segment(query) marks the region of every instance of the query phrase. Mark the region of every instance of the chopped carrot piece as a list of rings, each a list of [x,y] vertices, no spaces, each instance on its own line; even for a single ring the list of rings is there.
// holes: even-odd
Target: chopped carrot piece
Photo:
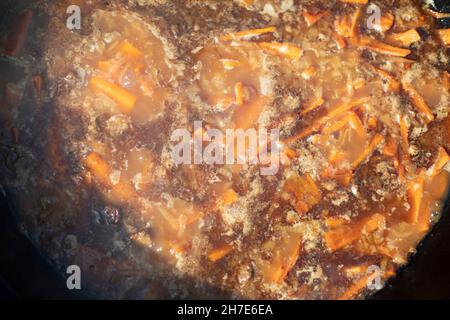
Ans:
[[[352,111],[351,111],[341,119],[333,123],[333,122],[328,123],[324,128],[322,132],[325,134],[329,134],[340,130],[345,126],[349,126],[356,131],[359,136],[364,136],[365,134],[365,130],[361,121],[357,115]]]
[[[289,143],[302,139],[320,130],[324,126],[326,122],[331,120],[342,115],[358,106],[368,102],[370,97],[364,97],[362,98],[356,99],[348,103],[338,105],[328,112],[328,114],[316,120],[308,127],[302,130],[298,133],[291,137],[287,138],[284,142]]]
[[[392,75],[385,71],[381,69],[374,67],[375,72],[377,72],[379,76],[383,78],[387,83],[389,91],[396,92],[396,93],[400,91],[400,86],[401,88],[400,82],[393,77]]]
[[[409,96],[412,101],[413,104],[419,112],[423,114],[427,123],[428,123],[434,120],[434,116],[432,112],[427,104],[424,99],[410,83],[406,81],[402,81],[402,86],[405,91]]]
[[[384,140],[383,136],[377,133],[372,139],[369,144],[353,163],[351,165],[352,168],[355,169],[367,158],[372,154],[375,150]]]
[[[443,147],[439,147],[436,159],[433,165],[431,166],[427,172],[429,176],[434,177],[440,173],[445,166],[450,160],[450,156],[448,155],[446,151]]]
[[[377,127],[378,121],[376,117],[375,117],[372,116],[367,119],[367,126],[370,128],[375,129]]]
[[[335,20],[335,27],[337,34],[343,37],[350,37],[350,31],[352,27],[352,22],[350,17],[346,15],[339,17]]]
[[[186,222],[187,225],[190,225],[196,222],[204,216],[204,213],[201,211],[194,211],[194,213],[190,215],[189,216]]]
[[[417,228],[419,232],[425,232],[429,230],[430,226],[431,210],[430,206],[431,202],[429,197],[423,197],[421,202],[421,206],[419,212],[419,214],[417,220]]]
[[[369,37],[364,36],[359,39],[358,44],[362,47],[378,53],[383,54],[399,57],[405,57],[412,53],[409,49],[405,49],[392,46]]]
[[[243,84],[242,82],[238,82],[237,84],[236,82],[235,89],[236,103],[238,106],[242,106],[244,103],[244,91]]]
[[[264,261],[264,263],[261,267],[265,281],[271,283],[279,283],[283,281],[294,266],[297,260],[301,250],[301,234],[291,231],[282,235],[281,239],[275,242],[269,241],[269,246],[272,247],[272,260],[268,263]]]
[[[280,56],[289,58],[293,60],[297,60],[300,59],[302,51],[301,49],[291,44],[287,43],[281,43],[265,42],[261,42],[257,44],[262,48],[272,53]]]
[[[310,66],[301,73],[302,77],[308,80],[315,74],[317,70],[314,66]]]
[[[325,222],[326,227],[331,229],[334,228],[339,227],[345,224],[346,222],[347,221],[343,218],[339,217],[330,217],[326,219]]]
[[[93,76],[90,81],[90,86],[94,89],[102,93],[111,98],[117,102],[120,109],[124,113],[129,113],[133,108],[136,102],[136,97],[128,91],[117,85],[113,83],[98,77]]]
[[[284,148],[284,152],[289,159],[294,159],[298,156],[297,155],[296,151],[290,148],[286,147]]]
[[[360,238],[360,234],[359,230],[354,231],[350,226],[346,225],[340,227],[331,229],[324,234],[324,239],[328,248],[332,252],[345,247],[351,244],[356,241]]]
[[[313,179],[307,174],[302,176],[294,175],[288,178],[285,183],[283,189],[284,191],[294,195],[295,199],[295,206],[297,213],[302,214],[306,213],[320,201],[322,196],[321,193]]]
[[[94,152],[90,152],[85,159],[85,163],[87,167],[101,183],[108,184],[110,184],[110,179],[111,169],[109,165],[104,161],[100,155]]]
[[[387,13],[382,15],[380,20],[380,24],[381,25],[377,26],[379,30],[377,30],[384,33],[390,30],[394,24],[394,22],[395,18],[393,14],[389,13]]]
[[[246,129],[254,127],[256,122],[257,122],[259,117],[265,106],[265,101],[266,101],[265,97],[261,96],[254,96],[245,101],[245,107],[240,108],[236,108],[233,116],[233,120],[235,124],[235,128]],[[249,97],[246,93],[244,97]],[[246,92],[245,88],[243,88],[245,94]]]
[[[222,259],[223,258],[232,251],[233,247],[229,244],[224,244],[210,251],[208,255],[208,259],[213,262],[215,262]]]
[[[139,58],[142,56],[142,52],[138,49],[132,44],[127,40],[125,40],[121,42],[117,48],[119,51],[120,52],[124,53],[123,54],[132,58]]]
[[[346,48],[347,44],[345,40],[341,35],[336,32],[333,32],[332,35],[332,37],[336,42],[338,49],[342,50],[342,49]]]
[[[425,181],[423,176],[419,176],[413,180],[408,182],[407,193],[408,198],[410,206],[409,212],[407,220],[408,223],[412,223],[414,224],[418,222],[419,214],[420,214],[421,204],[423,196],[423,190]]]
[[[353,174],[351,170],[347,170],[347,171],[340,172],[335,174],[334,177],[334,178],[338,184],[344,187],[350,186],[349,185],[353,177]]]
[[[390,34],[387,38],[388,41],[392,42],[401,46],[408,47],[413,43],[417,42],[421,40],[420,34],[415,30],[417,29],[412,29],[402,33]]]
[[[305,109],[301,111],[300,115],[303,115],[309,113],[310,111],[314,110],[323,105],[325,101],[324,100],[322,97],[316,98],[318,97],[315,97],[311,99],[306,103],[306,107]]]
[[[338,299],[339,300],[348,300],[354,297],[360,293],[365,287],[367,287],[368,282],[370,279],[370,275],[366,275],[364,276],[363,276],[345,291]]]
[[[357,275],[359,275],[366,272],[368,267],[367,264],[362,264],[364,265],[359,265],[347,267],[344,269],[347,274],[348,275],[352,276]]]
[[[346,112],[351,110],[358,106],[363,105],[369,101],[369,97],[364,97],[356,99],[355,99],[349,103],[341,104],[329,111],[327,117],[330,118],[334,118],[339,116],[345,113]]]
[[[107,72],[111,70],[113,65],[113,61],[111,60],[100,60],[102,61],[98,61],[97,64],[98,69],[102,70],[103,71]]]
[[[442,43],[446,46],[450,46],[450,29],[441,29],[436,31],[438,36],[438,37]]]
[[[309,12],[305,9],[304,11],[303,9],[303,15],[308,26],[309,27],[315,24],[316,23],[326,15],[329,14],[329,11],[322,11],[315,14],[313,14]]]
[[[230,59],[221,59],[221,61],[223,65],[225,70],[231,70],[235,69],[235,68],[240,66],[241,64],[238,60]]]
[[[128,184],[120,182],[113,185],[111,180],[110,175],[112,171],[108,163],[98,154],[94,152],[89,153],[84,160],[86,166],[94,175],[99,182],[111,188],[112,201],[116,201],[118,200],[121,202],[127,201],[131,201],[136,195],[133,188]]]
[[[393,157],[397,155],[398,149],[397,143],[396,142],[394,138],[390,137],[387,137],[385,145],[383,149],[383,154],[389,157]]]
[[[383,215],[379,214],[374,214],[364,223],[363,232],[365,232],[369,233],[374,231],[384,226],[386,222],[386,218]]]
[[[369,0],[340,0],[340,2],[346,3],[357,4],[367,4]]]
[[[385,223],[385,217],[380,214],[375,214],[367,218],[365,218],[359,221],[352,225],[345,224],[334,227],[330,227],[329,231],[325,232],[324,239],[330,251],[333,252],[337,250],[345,247],[360,239],[364,233],[370,233],[380,228],[384,227]]]
[[[222,196],[222,202],[224,206],[226,206],[234,203],[238,200],[238,196],[236,192],[232,189],[227,189]]]
[[[351,25],[349,35],[350,37],[354,38],[358,36],[358,24],[362,14],[362,10],[361,7],[358,7],[355,12],[352,16],[351,21]]]
[[[220,37],[220,41],[228,41],[242,39],[246,39],[255,37],[268,33],[272,33],[276,32],[276,27],[272,26],[269,27],[256,29],[254,29],[246,30],[234,33],[231,33],[227,35]]]
[[[366,82],[365,81],[365,80],[361,78],[356,80],[352,83],[352,85],[353,89],[356,90],[360,89],[364,87]]]

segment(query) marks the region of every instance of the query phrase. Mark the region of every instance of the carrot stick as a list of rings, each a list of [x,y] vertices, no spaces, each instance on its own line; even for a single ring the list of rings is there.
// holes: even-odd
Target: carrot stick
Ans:
[[[90,152],[85,159],[85,164],[87,167],[101,183],[108,184],[108,186],[111,182],[110,179],[111,169],[107,162],[103,160],[101,156],[94,152]]]
[[[336,42],[338,49],[342,50],[342,49],[346,48],[347,44],[344,38],[339,34],[337,32],[333,32],[332,35],[332,37]]]
[[[339,1],[345,3],[358,4],[367,4],[368,2],[368,0],[341,0]]]
[[[300,140],[320,130],[326,122],[331,120],[358,106],[363,104],[369,101],[369,97],[365,97],[356,99],[348,103],[341,104],[335,107],[327,113],[328,114],[316,120],[308,127],[302,130],[298,133],[293,136],[286,139],[283,143],[290,143],[295,141]]]
[[[215,262],[222,259],[223,258],[232,251],[233,247],[231,245],[227,244],[224,244],[210,251],[208,255],[208,259],[213,262]]]
[[[346,223],[346,220],[340,217],[330,217],[326,219],[325,222],[326,227],[331,229],[332,228],[340,227]]]
[[[297,260],[301,250],[301,235],[294,232],[289,232],[288,234],[284,234],[281,239],[274,243],[271,249],[272,253],[272,259],[269,264],[265,263],[262,267],[264,280],[270,283],[279,283],[283,281],[294,266]]]
[[[348,300],[354,297],[358,294],[367,286],[368,282],[370,279],[370,275],[366,275],[362,277],[358,280],[358,281],[348,288],[338,299],[339,300]]]
[[[225,70],[231,70],[235,69],[235,68],[240,66],[241,64],[238,60],[230,59],[222,59],[219,61],[221,61],[223,65]]]
[[[407,196],[409,201],[410,207],[407,219],[407,223],[412,223],[414,224],[418,222],[419,214],[420,214],[421,204],[423,196],[423,190],[425,181],[422,176],[418,176],[417,178],[413,180],[408,182],[407,192]]]
[[[297,156],[297,152],[294,150],[290,148],[286,147],[285,146],[284,151],[285,155],[290,159],[295,159]]]
[[[327,134],[328,134],[341,130],[344,126],[349,126],[356,131],[359,136],[364,136],[365,132],[365,130],[358,116],[352,111],[351,111],[341,119],[337,121],[334,123],[327,124],[322,131],[322,133]]]
[[[364,265],[358,265],[347,267],[344,269],[346,273],[347,274],[352,276],[357,275],[361,275],[361,274],[366,272],[368,268],[368,265],[366,264],[362,264]]]
[[[242,0],[247,7],[252,5],[254,0]]]
[[[448,155],[446,151],[443,147],[439,147],[436,159],[433,165],[428,169],[427,174],[432,177],[434,177],[440,173],[445,166],[450,160],[450,156]]]
[[[302,176],[294,175],[288,178],[283,186],[283,190],[288,193],[293,194],[295,198],[295,208],[298,214],[302,214],[306,213],[320,201],[322,196],[320,191],[313,179],[307,174]]]
[[[358,44],[362,47],[378,53],[383,54],[399,57],[403,57],[407,56],[412,53],[411,52],[410,50],[396,47],[387,44],[371,38],[364,36],[359,39]]]
[[[350,37],[354,38],[358,36],[358,23],[360,19],[362,14],[362,10],[361,7],[358,7],[353,15],[351,19],[351,25],[349,35]]]
[[[272,26],[269,27],[256,29],[254,29],[246,30],[234,33],[231,33],[227,35],[223,36],[218,39],[221,41],[228,41],[242,39],[247,39],[259,36],[263,34],[276,32],[276,27]]]
[[[315,97],[311,99],[306,103],[306,108],[300,112],[300,115],[304,115],[310,112],[311,111],[316,109],[324,104],[325,100],[321,97],[319,98]]]
[[[421,38],[419,34],[416,30],[417,29],[412,29],[402,33],[390,34],[387,38],[387,40],[394,43],[404,47],[409,47],[412,43],[417,42],[421,40]]]
[[[97,64],[98,69],[103,70],[101,71],[109,72],[113,68],[114,62],[111,60],[100,60],[102,61],[98,61]]]
[[[353,170],[357,168],[362,162],[372,154],[375,150],[384,140],[383,136],[377,133],[372,139],[369,144],[353,163],[352,162],[351,166]]]
[[[119,45],[117,49],[125,55],[130,57],[133,58],[140,58],[143,54],[143,53],[127,40],[123,40]]]
[[[370,233],[385,225],[385,217],[380,214],[375,214],[367,218],[363,219],[359,221],[352,225],[339,225],[335,228],[331,226],[330,230],[324,233],[324,239],[327,246],[332,253],[337,250],[345,247],[360,239],[363,233]]]
[[[236,103],[238,106],[242,106],[244,103],[244,95],[243,84],[242,82],[238,82],[237,84],[236,82],[235,89]]]
[[[369,116],[366,121],[366,124],[368,128],[373,129],[377,128],[378,122],[377,118],[373,116]]]
[[[355,99],[349,103],[341,104],[329,111],[327,116],[330,118],[334,118],[343,114],[346,112],[366,103],[369,101],[369,97],[363,97],[361,98]]]
[[[335,24],[335,29],[337,34],[344,37],[350,37],[350,31],[352,26],[352,22],[350,17],[346,15],[339,17],[335,20],[334,26]]]
[[[395,17],[391,13],[387,13],[382,15],[380,20],[380,24],[381,25],[377,26],[379,30],[378,31],[385,33],[391,29],[394,23]]]
[[[388,87],[389,90],[396,93],[400,91],[400,82],[395,79],[392,75],[385,71],[381,69],[374,67],[373,68],[378,75],[384,79],[386,80]]]
[[[316,67],[312,66],[311,66],[307,68],[301,73],[302,77],[308,80],[315,74],[317,70]]]
[[[386,141],[385,145],[383,149],[383,154],[389,157],[394,157],[396,156],[398,151],[398,147],[396,141],[392,137],[388,137]]]
[[[129,113],[133,108],[136,102],[136,97],[128,91],[117,85],[113,83],[98,77],[93,76],[90,81],[90,85],[93,89],[102,93],[106,95],[111,98],[117,102],[120,109],[123,113]]]
[[[303,11],[303,15],[306,22],[308,26],[309,27],[315,24],[316,23],[326,15],[330,14],[329,13],[329,11],[322,11],[315,14],[313,14],[304,9]]]
[[[112,201],[119,200],[120,202],[131,201],[135,198],[136,194],[132,186],[128,184],[121,182],[114,185],[111,180],[110,175],[112,171],[110,166],[100,155],[94,152],[89,153],[84,160],[86,166],[94,175],[99,182],[111,188]]]
[[[262,42],[258,43],[258,45],[262,48],[270,52],[271,53],[294,60],[296,60],[300,59],[302,51],[301,49],[291,44],[287,43]]]
[[[419,215],[417,219],[417,227],[419,232],[425,232],[429,230],[430,226],[431,210],[430,206],[431,202],[429,197],[422,197],[421,207],[419,211]]]
[[[424,99],[416,90],[411,84],[406,81],[402,81],[402,86],[405,91],[409,96],[412,101],[413,104],[419,112],[423,114],[427,123],[428,123],[434,120],[434,116],[432,112],[426,103]]]

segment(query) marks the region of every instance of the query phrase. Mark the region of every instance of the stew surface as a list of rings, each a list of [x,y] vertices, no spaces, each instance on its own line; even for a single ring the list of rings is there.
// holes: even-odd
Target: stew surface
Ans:
[[[370,1],[360,0],[323,1],[261,0],[211,1],[86,1],[63,1],[51,5],[37,2],[14,19],[9,36],[5,36],[1,64],[9,67],[1,79],[1,185],[14,198],[24,231],[63,274],[69,264],[80,265],[88,292],[98,297],[146,299],[193,298],[352,299],[367,296],[397,272],[440,216],[449,183],[450,120],[449,113],[450,85],[450,29],[442,29],[434,21],[438,14],[417,1]],[[257,143],[254,160],[249,149],[238,149],[237,136],[225,141],[226,132],[245,133],[243,147],[250,147],[253,134],[277,132],[280,139]],[[173,156],[179,142],[173,134],[181,131],[189,134],[188,152],[190,163],[177,163]],[[80,31],[66,29],[67,7],[78,3],[83,18]],[[41,18],[38,9],[48,14],[47,32],[32,30]],[[221,150],[235,151],[221,164],[207,162]],[[39,50],[27,41],[31,32],[39,42]],[[277,169],[269,174],[261,174],[270,163]],[[199,161],[196,148],[200,148],[203,156]]]

